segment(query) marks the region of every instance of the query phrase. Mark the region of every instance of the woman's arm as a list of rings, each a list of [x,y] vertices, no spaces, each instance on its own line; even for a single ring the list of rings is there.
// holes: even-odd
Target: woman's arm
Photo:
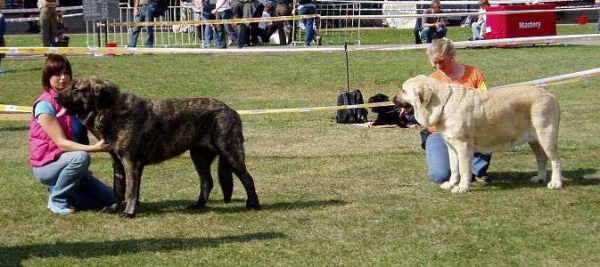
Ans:
[[[44,131],[54,142],[61,150],[66,151],[75,151],[98,152],[106,152],[111,151],[112,148],[102,140],[93,145],[88,145],[80,144],[76,142],[70,140],[66,137],[62,128],[59,123],[57,118],[49,114],[42,113],[38,117],[38,122],[41,126]]]

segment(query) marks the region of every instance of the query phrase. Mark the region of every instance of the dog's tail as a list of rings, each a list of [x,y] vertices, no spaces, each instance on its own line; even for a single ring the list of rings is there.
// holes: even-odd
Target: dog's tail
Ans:
[[[233,189],[233,177],[232,168],[230,164],[226,158],[220,157],[219,160],[218,171],[218,175],[219,183],[221,187],[223,194],[224,200],[227,204],[231,201]]]

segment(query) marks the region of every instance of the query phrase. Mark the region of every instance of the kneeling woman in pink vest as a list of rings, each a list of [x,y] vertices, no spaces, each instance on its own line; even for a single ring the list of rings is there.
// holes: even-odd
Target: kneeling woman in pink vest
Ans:
[[[65,110],[55,101],[55,97],[58,92],[68,87],[72,76],[71,66],[67,58],[61,55],[50,54],[46,60],[42,73],[42,83],[44,91],[33,103],[33,112],[30,122],[30,132],[29,136],[30,150],[30,161],[33,168],[33,176],[43,184],[48,186],[49,191],[48,208],[53,212],[59,214],[69,214],[81,209],[100,209],[113,203],[114,199],[112,189],[96,178],[88,168],[91,160],[88,152],[109,152],[112,148],[102,140],[90,146],[86,129],[75,117],[65,114]]]

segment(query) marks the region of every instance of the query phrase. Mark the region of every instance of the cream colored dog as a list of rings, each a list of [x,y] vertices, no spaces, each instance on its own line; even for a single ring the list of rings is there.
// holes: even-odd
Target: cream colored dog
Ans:
[[[563,181],[561,174],[561,162],[557,152],[557,143],[560,112],[557,100],[543,88],[535,86],[517,86],[487,91],[469,90],[460,85],[444,83],[436,79],[421,75],[410,79],[404,83],[400,92],[393,98],[393,102],[399,106],[410,104],[414,107],[416,119],[423,127],[435,126],[448,147],[451,172],[451,176],[448,182],[443,183],[441,187],[455,193],[467,192],[470,187],[472,161],[474,152],[489,153],[496,151],[505,151],[517,145],[528,142],[535,155],[538,167],[537,175],[531,179],[532,183],[546,181],[547,175],[546,166],[549,158],[552,168],[551,180],[546,186],[550,189],[561,188]]]

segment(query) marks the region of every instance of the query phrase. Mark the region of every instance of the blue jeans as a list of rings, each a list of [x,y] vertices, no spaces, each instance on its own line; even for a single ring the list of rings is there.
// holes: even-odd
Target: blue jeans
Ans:
[[[451,172],[450,170],[448,150],[447,146],[438,133],[432,133],[427,137],[425,151],[426,149],[426,157],[428,169],[428,175],[429,179],[437,183],[442,183],[449,180]],[[473,174],[478,177],[486,175],[491,159],[491,154],[474,153],[472,170]]]
[[[304,46],[309,46],[311,42],[314,38],[315,34],[314,26],[315,18],[309,18],[305,19],[301,19],[301,20],[305,27],[306,31],[306,36],[304,44]],[[316,14],[316,8],[313,6],[305,6],[299,10],[299,14],[302,15]]]
[[[206,25],[200,25],[196,27],[195,32],[196,36],[203,39],[203,45],[206,46],[210,46],[210,45],[213,41],[213,26],[209,24],[204,24]],[[200,19],[204,22],[211,19],[210,18],[210,13],[206,12],[204,12],[196,13],[198,12],[194,13],[194,20],[200,20]],[[202,34],[202,28],[202,26],[204,30]]]
[[[49,186],[50,195],[48,204],[60,209],[64,209],[72,206],[78,209],[99,209],[114,203],[113,190],[101,181],[93,177],[92,172],[88,170],[91,160],[89,154],[83,151],[71,151],[62,154],[59,159],[44,166],[33,168],[33,174],[35,178],[43,184]]]
[[[600,34],[600,8],[598,11],[599,20],[598,18],[597,29],[597,33]]]
[[[5,45],[4,37],[6,28],[6,23],[4,17],[0,17],[0,47],[4,47]],[[5,55],[2,53],[0,53],[0,62]]]
[[[472,28],[472,36],[473,40],[483,40],[483,38],[480,33],[482,29],[485,29],[485,22],[481,23],[483,24],[477,24],[479,23],[475,22],[471,24]]]
[[[439,29],[434,27],[426,27],[422,29],[422,36],[424,36],[426,40],[426,43],[431,43],[432,41],[433,34],[435,33],[435,34],[437,38],[441,38],[445,37],[447,32],[447,28],[444,27]]]
[[[154,18],[154,8],[147,4],[139,7],[139,11],[138,16],[133,20],[137,23],[142,22],[153,22]],[[146,26],[147,34],[147,38],[145,43],[145,47],[152,48],[154,43],[154,26]],[[141,30],[141,26],[134,26],[132,33],[131,38],[129,42],[128,47],[136,47],[138,37]]]
[[[218,47],[221,48],[226,48],[227,44],[225,36],[225,30],[223,29],[226,29],[229,36],[232,42],[237,43],[237,38],[238,40],[237,34],[233,28],[232,24],[227,23],[225,24],[218,24],[216,27],[217,36],[217,40],[216,42]],[[231,9],[230,9],[216,13],[216,19],[230,19],[232,18],[232,14]]]

